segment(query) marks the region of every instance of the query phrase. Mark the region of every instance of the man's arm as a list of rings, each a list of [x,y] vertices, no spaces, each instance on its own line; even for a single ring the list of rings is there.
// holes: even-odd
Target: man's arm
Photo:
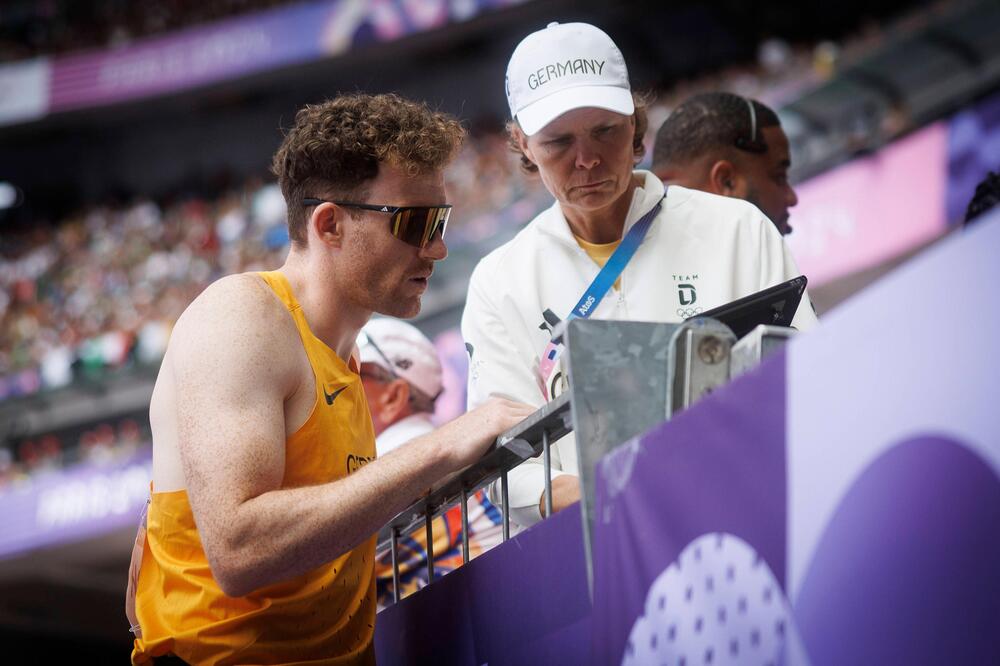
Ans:
[[[179,449],[183,465],[189,499],[212,572],[224,593],[240,597],[258,588],[305,573],[357,546],[438,479],[477,460],[496,435],[526,417],[532,410],[507,401],[494,401],[425,437],[421,437],[343,479],[315,486],[283,489],[285,433],[284,405],[297,385],[296,346],[301,344],[289,317],[274,297],[246,276],[209,289],[189,309],[176,326],[171,340],[170,369],[175,378]]]

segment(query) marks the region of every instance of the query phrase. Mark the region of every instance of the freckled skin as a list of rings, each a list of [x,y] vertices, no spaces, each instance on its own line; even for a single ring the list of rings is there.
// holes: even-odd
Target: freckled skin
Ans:
[[[438,479],[476,461],[499,434],[532,413],[530,407],[497,399],[330,484],[282,489],[285,440],[306,421],[315,401],[314,378],[295,325],[284,306],[257,275],[228,276],[211,285],[188,308],[175,325],[149,407],[153,438],[154,491],[186,490],[213,575],[228,596],[243,596],[263,586],[303,574],[357,546]],[[350,357],[358,331],[375,311],[404,317],[416,315],[433,264],[448,254],[440,237],[420,250],[390,236],[387,216],[376,213],[352,214],[337,206],[323,203],[312,210],[304,246],[293,245],[281,271],[288,279],[314,334],[344,359]],[[446,201],[441,172],[412,177],[384,163],[369,190],[368,201],[397,205],[432,205]]]

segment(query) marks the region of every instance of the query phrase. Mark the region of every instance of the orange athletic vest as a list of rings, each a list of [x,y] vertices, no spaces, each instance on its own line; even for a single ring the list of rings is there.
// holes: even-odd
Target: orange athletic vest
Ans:
[[[224,595],[211,574],[185,490],[152,494],[148,511],[147,532],[137,584],[136,610],[142,637],[135,640],[132,662],[145,663],[152,657],[171,653],[192,664],[374,664],[375,581],[374,574],[375,536],[329,563],[296,578],[267,586],[239,599]],[[313,485],[339,480],[375,458],[374,431],[359,375],[313,334],[285,277],[277,271],[259,274],[281,299],[293,317],[315,377],[316,402],[306,423],[287,440],[283,488]]]

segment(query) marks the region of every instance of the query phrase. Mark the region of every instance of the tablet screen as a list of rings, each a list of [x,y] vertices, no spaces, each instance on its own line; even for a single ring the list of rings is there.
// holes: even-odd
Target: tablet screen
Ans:
[[[790,280],[701,313],[688,319],[707,317],[715,318],[730,327],[738,339],[750,332],[758,325],[762,324],[780,326],[790,326],[796,312],[808,279],[803,275]]]

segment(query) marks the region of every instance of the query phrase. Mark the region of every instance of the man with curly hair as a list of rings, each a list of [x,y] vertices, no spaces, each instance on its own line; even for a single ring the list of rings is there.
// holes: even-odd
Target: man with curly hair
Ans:
[[[496,400],[377,459],[371,418],[358,373],[355,339],[373,312],[409,318],[417,314],[435,262],[447,256],[443,235],[448,216],[442,171],[458,148],[464,132],[455,120],[397,96],[357,94],[302,108],[272,163],[288,207],[290,248],[286,262],[276,271],[228,276],[211,285],[188,307],[175,326],[152,396],[153,474],[148,515],[136,541],[126,607],[136,635],[132,662],[215,664],[374,664],[375,580],[375,534],[382,525],[437,480],[476,461],[497,435],[531,413],[527,406]]]
[[[569,316],[591,316],[600,319],[676,322],[797,276],[799,272],[776,229],[756,207],[742,201],[675,186],[667,187],[652,173],[633,169],[642,154],[646,115],[642,100],[632,93],[623,55],[608,35],[590,24],[553,24],[526,37],[516,48],[508,64],[506,90],[511,113],[510,136],[525,170],[537,174],[555,201],[512,240],[482,259],[472,275],[461,328],[470,354],[469,403],[472,408],[497,395],[539,406],[561,391],[559,356],[562,348],[552,334]],[[524,527],[540,520],[544,506],[544,470],[538,458],[510,471],[508,485],[512,518]],[[580,499],[578,454],[571,435],[552,446],[554,512]],[[816,322],[806,295],[793,322],[801,330]],[[500,494],[495,483],[491,500]]]

